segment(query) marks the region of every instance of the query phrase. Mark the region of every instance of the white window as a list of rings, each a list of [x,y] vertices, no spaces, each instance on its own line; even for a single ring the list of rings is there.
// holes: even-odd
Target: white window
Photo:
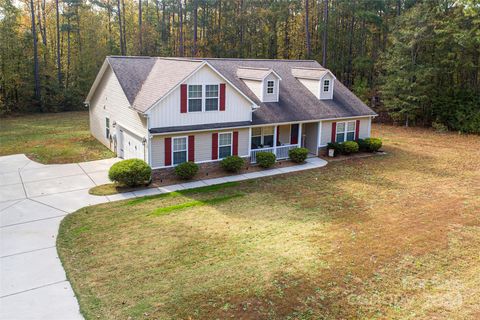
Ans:
[[[173,155],[173,164],[175,165],[180,164],[187,161],[187,137],[175,137],[171,140],[173,140],[173,147],[172,151]]]
[[[323,90],[324,92],[328,92],[329,90],[330,84],[330,80],[326,79],[328,80],[324,80],[323,86]]]
[[[202,85],[189,85],[188,88],[188,111],[191,112],[201,112],[202,110]]]
[[[218,110],[219,100],[219,85],[206,85],[205,88],[206,89],[205,108],[206,111],[216,111]]]
[[[269,94],[273,94],[274,92],[274,81],[270,80],[268,81],[267,82],[267,93]]]
[[[338,122],[336,126],[336,142],[354,141],[355,137],[356,121],[349,121],[347,122]]]
[[[109,139],[110,137],[110,120],[107,116],[105,119],[106,130],[105,135],[106,133],[106,138]]]
[[[255,128],[252,128],[251,144],[251,148],[254,149],[273,147],[274,139],[274,127],[259,127]]]
[[[220,159],[222,159],[232,155],[232,133],[220,133],[218,136],[219,141],[218,142],[218,154]]]

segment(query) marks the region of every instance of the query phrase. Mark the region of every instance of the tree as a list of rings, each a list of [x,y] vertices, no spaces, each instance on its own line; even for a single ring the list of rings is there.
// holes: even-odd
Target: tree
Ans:
[[[33,43],[33,54],[34,64],[33,68],[34,72],[34,96],[37,103],[41,103],[40,80],[39,72],[38,49],[38,42],[36,30],[35,9],[33,0],[30,0],[31,22],[31,28]]]

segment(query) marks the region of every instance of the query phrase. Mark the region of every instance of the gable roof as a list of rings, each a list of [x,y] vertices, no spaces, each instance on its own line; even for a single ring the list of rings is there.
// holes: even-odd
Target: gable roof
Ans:
[[[244,67],[241,67],[237,68],[237,77],[241,79],[245,79],[262,81],[263,80],[269,75],[273,73],[277,78],[281,79],[281,78],[274,70],[267,68],[258,68]]]
[[[170,92],[192,74],[204,65],[208,65],[249,100],[258,107],[253,113],[252,124],[263,124],[366,116],[376,116],[375,112],[366,105],[339,81],[335,79],[333,100],[320,100],[305,87],[295,76],[299,74],[317,79],[329,71],[313,60],[280,60],[258,59],[200,58],[123,57],[113,56],[106,60],[113,70],[127,98],[134,109],[142,113],[149,109],[152,105]],[[257,77],[264,76],[273,72],[280,78],[279,102],[261,102],[238,75],[239,69],[241,74],[247,70],[254,70]]]

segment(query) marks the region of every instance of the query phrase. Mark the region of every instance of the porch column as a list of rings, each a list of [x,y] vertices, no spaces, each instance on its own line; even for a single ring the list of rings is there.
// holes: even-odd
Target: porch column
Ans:
[[[302,123],[299,123],[298,136],[298,147],[299,147],[303,146],[301,145],[302,143]]]
[[[319,151],[318,151],[321,145],[322,133],[322,128],[323,122],[321,121],[319,121],[318,125],[318,129],[317,144],[317,148],[316,153],[317,157],[319,155]]]
[[[250,162],[251,152],[251,141],[252,133],[252,129],[253,128],[249,127],[248,143],[248,152],[249,160]]]
[[[275,124],[274,129],[274,133],[273,150],[276,157],[277,155],[277,134],[278,134],[277,130],[277,126]]]

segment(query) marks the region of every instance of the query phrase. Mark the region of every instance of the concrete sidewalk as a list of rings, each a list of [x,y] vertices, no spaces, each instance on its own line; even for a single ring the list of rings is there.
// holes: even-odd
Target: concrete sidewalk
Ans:
[[[109,159],[75,164],[53,165],[43,165],[30,160],[24,155],[0,156],[0,315],[0,319],[57,319],[61,320],[82,319],[77,301],[57,254],[55,243],[59,225],[64,216],[85,206],[131,198],[158,194],[234,181],[239,181],[322,167],[328,163],[320,158],[309,158],[305,164],[283,168],[267,170],[240,175],[191,182],[107,196],[93,196],[87,192],[93,186],[108,183],[108,168],[119,159]]]

